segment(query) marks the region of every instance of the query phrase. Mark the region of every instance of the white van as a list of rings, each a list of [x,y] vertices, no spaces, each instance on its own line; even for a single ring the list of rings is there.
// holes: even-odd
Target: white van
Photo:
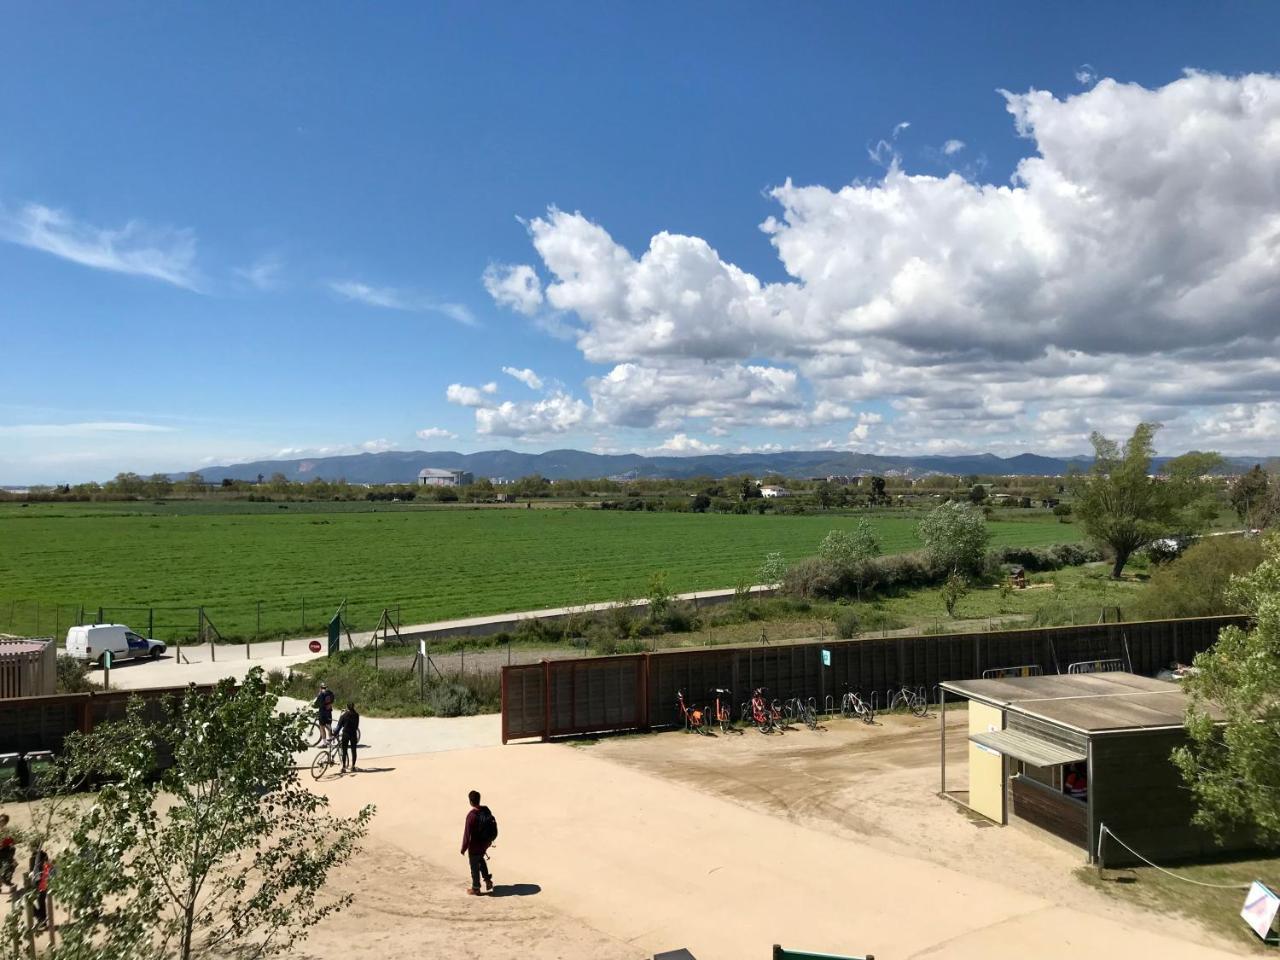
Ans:
[[[75,659],[103,663],[105,653],[110,652],[113,660],[123,659],[158,658],[166,651],[165,644],[159,641],[143,638],[123,624],[96,624],[70,627],[66,639],[66,655]]]

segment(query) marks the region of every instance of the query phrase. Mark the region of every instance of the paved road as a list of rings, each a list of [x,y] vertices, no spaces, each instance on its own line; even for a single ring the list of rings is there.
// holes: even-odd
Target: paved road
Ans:
[[[317,657],[310,647],[315,642],[323,650],[327,648],[327,637],[318,636],[279,641],[239,644],[180,645],[171,648],[165,657],[151,662],[122,661],[111,670],[110,685],[112,689],[136,689],[184,686],[190,683],[213,683],[225,677],[240,679],[254,666],[284,670]],[[517,628],[522,619],[550,619],[606,610],[615,604],[599,603],[573,607],[563,607],[401,626],[401,636],[427,641],[429,649],[433,640],[470,635],[483,636]],[[677,598],[697,603],[722,603],[734,596],[735,590],[715,590],[680,594]],[[547,657],[568,657],[582,654],[571,647],[539,652]],[[365,646],[371,642],[372,632],[351,633],[350,644]],[[483,655],[494,661],[489,667],[497,667],[507,653]],[[754,593],[768,594],[772,587],[752,587]],[[461,662],[461,657],[446,654],[441,656],[442,665],[456,657]],[[345,634],[342,640],[344,649],[349,643]],[[646,602],[638,601],[635,606],[643,608]],[[94,678],[101,676],[95,668]]]

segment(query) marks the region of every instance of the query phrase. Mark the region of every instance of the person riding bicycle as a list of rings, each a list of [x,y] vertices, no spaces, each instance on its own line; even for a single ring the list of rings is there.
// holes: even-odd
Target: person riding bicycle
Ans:
[[[342,771],[346,772],[348,768],[348,752],[350,755],[350,769],[353,774],[357,770],[356,766],[357,752],[359,737],[359,725],[360,717],[353,702],[349,702],[339,718],[334,734],[339,738],[342,760]]]
[[[317,722],[320,728],[322,742],[326,741],[333,736],[332,723],[332,711],[335,698],[333,693],[327,686],[326,682],[322,680],[320,684],[319,691],[312,704],[317,709]]]

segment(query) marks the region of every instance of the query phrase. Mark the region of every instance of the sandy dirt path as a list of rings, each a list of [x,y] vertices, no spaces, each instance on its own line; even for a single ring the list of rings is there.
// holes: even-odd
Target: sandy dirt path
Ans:
[[[465,897],[465,860],[457,853],[467,788],[481,789],[499,817],[503,832],[491,863],[498,883],[538,891],[518,900],[573,919],[566,929],[612,944],[626,943],[634,958],[685,945],[701,960],[765,957],[772,942],[818,951],[896,958],[941,956],[958,960],[1039,957],[1213,958],[1235,954],[1061,904],[1055,888],[1016,889],[996,870],[989,879],[785,818],[739,803],[732,788],[721,796],[568,746],[529,744],[400,757],[379,764],[379,771],[324,782],[339,810],[375,801],[380,809],[372,828],[380,859],[361,887],[395,885],[400,868],[390,849],[455,879],[456,905],[442,888],[452,918],[493,931],[494,941],[525,937],[505,900]],[[452,924],[410,953],[399,953],[388,943],[382,957],[452,955]],[[312,949],[345,944],[340,919],[317,930]],[[567,944],[560,956],[573,960],[613,954],[584,952]],[[403,892],[407,912],[419,909],[410,890]],[[483,951],[459,956],[507,956]],[[653,745],[675,736],[637,741]]]

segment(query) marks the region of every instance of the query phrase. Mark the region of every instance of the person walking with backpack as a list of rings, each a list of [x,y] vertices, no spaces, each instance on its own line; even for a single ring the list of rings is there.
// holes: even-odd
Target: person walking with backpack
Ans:
[[[498,827],[496,819],[488,807],[481,804],[481,795],[477,790],[471,790],[468,795],[471,808],[466,817],[461,849],[461,853],[469,857],[471,884],[468,890],[468,895],[478,895],[480,891],[480,882],[483,877],[487,892],[492,892],[494,885],[486,861],[487,852],[497,839]]]

